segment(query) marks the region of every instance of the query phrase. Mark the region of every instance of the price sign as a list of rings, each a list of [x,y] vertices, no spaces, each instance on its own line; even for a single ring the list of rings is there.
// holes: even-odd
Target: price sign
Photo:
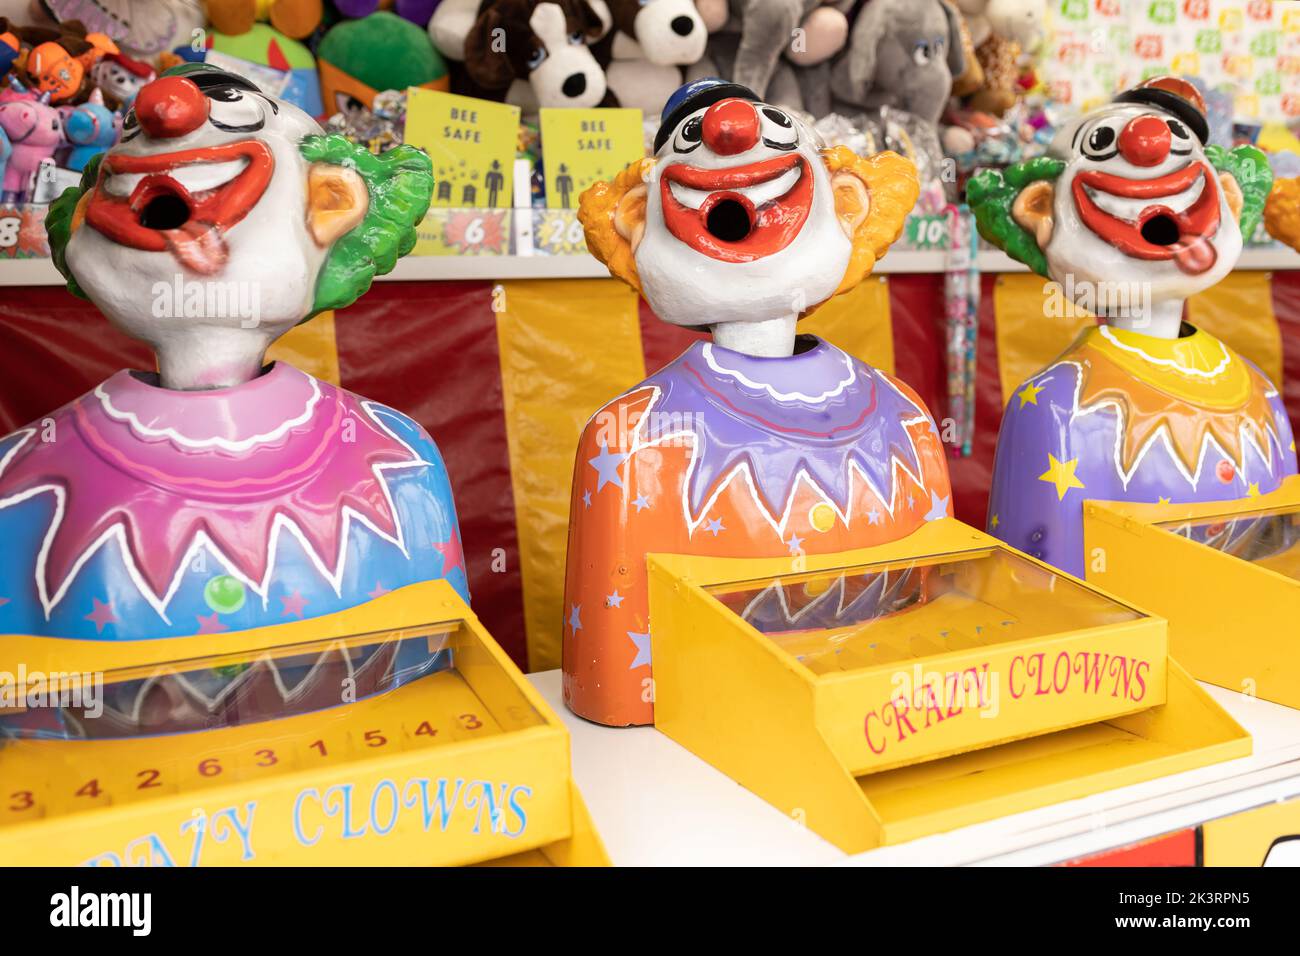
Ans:
[[[949,215],[944,214],[939,215],[917,215],[909,216],[906,227],[906,236],[908,244],[917,249],[940,250],[949,248],[951,241],[951,228]]]
[[[549,209],[535,211],[534,246],[539,253],[547,255],[577,255],[586,251],[585,237],[581,222],[572,211],[566,210]]]

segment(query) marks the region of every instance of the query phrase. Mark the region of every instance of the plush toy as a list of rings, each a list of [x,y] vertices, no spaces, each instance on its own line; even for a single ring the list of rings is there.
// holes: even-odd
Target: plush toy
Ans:
[[[171,67],[183,62],[207,62],[210,50],[230,59],[288,74],[288,78],[279,92],[280,97],[294,104],[315,118],[322,118],[325,113],[321,97],[321,85],[316,59],[304,45],[280,33],[268,24],[258,22],[243,33],[237,35],[209,32],[202,47],[196,51],[192,46],[184,46],[161,57],[164,67]]]
[[[323,5],[321,0],[206,0],[208,15],[213,27],[219,32],[229,35],[238,35],[248,32],[258,21],[267,22],[281,34],[296,39],[302,39],[311,35],[320,24],[323,16]]]
[[[961,92],[970,94],[968,107],[1000,116],[1023,96],[1026,85],[1026,69],[1021,63],[1040,46],[1045,34],[1046,4],[1043,0],[956,0],[970,29],[971,37],[984,81],[973,89],[961,88]]]
[[[39,94],[47,94],[51,103],[62,103],[71,101],[81,93],[87,79],[83,64],[72,56],[64,47],[55,42],[46,42],[33,47],[27,54],[24,69],[30,86]]]
[[[55,152],[63,142],[63,125],[59,111],[49,103],[49,93],[38,96],[11,77],[10,88],[0,93],[0,128],[5,134],[12,148],[3,176],[3,200],[7,203],[26,202],[33,188],[35,178],[43,163],[50,162]]]
[[[9,160],[12,154],[13,149],[7,134],[4,129],[2,123],[0,123],[0,182],[2,182],[6,173]]]
[[[93,82],[102,93],[106,104],[115,109],[123,109],[130,106],[141,87],[155,79],[155,72],[149,64],[119,53],[104,56],[94,67],[91,74]]]
[[[1084,500],[1200,502],[1239,499],[1272,491],[1297,470],[1292,430],[1278,391],[1257,368],[1217,339],[1183,321],[1187,298],[1218,283],[1237,263],[1244,239],[1259,222],[1273,177],[1264,155],[1253,146],[1208,146],[1204,103],[1194,86],[1178,77],[1154,77],[1058,130],[1047,155],[997,171],[980,171],[969,181],[966,194],[983,236],[1055,283],[1054,294],[1100,317],[1104,324],[1087,329],[1053,364],[1024,383],[1009,403],[999,434],[989,518],[989,531],[1016,547],[1080,577],[1085,573],[1083,506]]]
[[[336,24],[325,34],[317,50],[317,57],[324,111],[329,114],[350,108],[353,103],[370,107],[377,93],[390,89],[404,90],[409,87],[447,90],[451,82],[443,58],[434,48],[426,31],[390,12],[380,11],[359,20],[347,20]]]
[[[1286,178],[1275,181],[1265,209],[1265,226],[1269,234],[1300,252],[1300,178]]]
[[[540,107],[587,107],[620,105],[608,88],[605,73],[589,47],[603,35],[608,25],[586,0],[484,0],[461,46],[466,70],[473,87],[465,92],[514,103],[530,114]],[[430,25],[430,35],[438,35],[434,24],[454,0],[448,0],[439,6]],[[464,9],[453,7],[448,13],[461,14]]]
[[[950,94],[953,77],[962,74],[964,67],[958,14],[945,0],[869,0],[854,22],[848,47],[837,59],[831,71],[832,94],[842,101],[871,109],[883,106],[899,107],[934,125],[939,120]]]
[[[87,165],[80,188],[66,190],[45,218],[54,262],[75,292],[91,299],[115,327],[154,348],[158,370],[120,371],[44,420],[0,439],[0,534],[7,546],[0,568],[0,633],[122,642],[219,634],[334,613],[412,583],[443,578],[468,597],[451,490],[437,448],[416,421],[265,356],[269,344],[312,314],[349,305],[413,246],[434,185],[428,156],[404,145],[377,157],[322,129],[296,106],[261,94],[248,80],[205,64],[183,64],[142,89],[124,123],[124,143]],[[338,704],[341,686],[350,685],[358,697],[412,680],[446,662],[423,637],[317,649],[244,667],[204,667],[115,684],[104,700],[104,717],[74,729],[91,736],[175,732]]]
[[[736,84],[709,78],[685,86],[666,103],[652,159],[641,160],[582,194],[579,213],[590,250],[616,275],[642,294],[660,320],[682,327],[709,327],[713,341],[696,343],[667,366],[596,412],[581,436],[574,471],[563,620],[564,700],[575,713],[611,726],[653,722],[651,652],[646,555],[654,552],[792,558],[894,541],[951,512],[946,457],[931,418],[908,386],[816,337],[795,335],[798,319],[865,280],[900,232],[919,190],[913,165],[891,152],[862,158],[843,146],[827,149],[803,121]]]
[[[97,88],[91,94],[87,102],[66,110],[63,115],[64,136],[71,148],[61,164],[66,168],[80,173],[92,157],[106,150],[115,144],[119,135],[118,114],[106,107],[102,93]]]
[[[86,32],[103,34],[110,38],[128,54],[139,59],[151,59],[179,45],[192,43],[206,26],[207,21],[201,0],[48,0],[41,0],[41,5],[60,23],[76,21],[84,25]]]
[[[658,115],[666,101],[682,84],[683,67],[697,63],[703,56],[708,37],[705,25],[692,0],[607,0],[611,28],[593,47],[594,56],[605,68],[608,86],[622,106],[638,108],[649,115]]]
[[[397,15],[422,28],[427,27],[439,0],[397,0],[381,4],[380,0],[334,0],[333,6],[338,13],[347,18],[359,19],[374,13],[382,7],[389,8]]]

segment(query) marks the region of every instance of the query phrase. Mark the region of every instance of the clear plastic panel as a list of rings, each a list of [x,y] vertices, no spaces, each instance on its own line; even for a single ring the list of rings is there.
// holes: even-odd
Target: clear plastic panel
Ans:
[[[708,588],[713,597],[818,674],[848,671],[954,651],[1135,620],[1142,614],[1085,588],[1069,578],[1005,550],[992,548],[956,555],[931,556],[911,561],[796,574]]]
[[[1293,507],[1240,514],[1217,515],[1191,520],[1160,522],[1157,527],[1296,580],[1300,580],[1300,508]]]

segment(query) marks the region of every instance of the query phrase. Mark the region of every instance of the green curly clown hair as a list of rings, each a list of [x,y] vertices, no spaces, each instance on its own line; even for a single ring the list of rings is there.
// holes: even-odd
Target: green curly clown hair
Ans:
[[[410,252],[416,241],[416,226],[422,221],[432,198],[433,181],[431,161],[422,150],[402,144],[378,156],[338,135],[312,135],[303,140],[299,149],[308,162],[317,162],[354,168],[366,183],[369,196],[368,212],[362,221],[332,246],[318,276],[313,305],[306,319],[322,311],[348,306],[367,290],[375,276],[391,272],[398,258]],[[46,223],[53,263],[67,281],[68,291],[87,299],[68,266],[66,256],[75,210],[84,193],[95,184],[103,154],[99,154],[86,165],[79,186],[67,188],[48,208]]]
[[[1014,221],[1010,211],[1019,192],[1035,181],[1057,179],[1066,166],[1065,162],[1051,157],[1039,157],[1009,167],[1003,171],[988,169],[976,173],[967,183],[967,199],[975,217],[980,235],[1041,275],[1048,276],[1046,258],[1033,236]],[[1205,147],[1206,157],[1217,171],[1231,174],[1241,189],[1243,201],[1238,223],[1244,240],[1248,241],[1258,226],[1274,177],[1265,154],[1254,146],[1242,145],[1230,150],[1214,144]]]
[[[1046,259],[1035,238],[1013,219],[1011,210],[1017,195],[1026,187],[1036,181],[1057,179],[1066,167],[1065,161],[1043,156],[1012,165],[1004,171],[986,169],[978,172],[967,182],[967,200],[975,217],[980,235],[1040,275],[1047,276]]]

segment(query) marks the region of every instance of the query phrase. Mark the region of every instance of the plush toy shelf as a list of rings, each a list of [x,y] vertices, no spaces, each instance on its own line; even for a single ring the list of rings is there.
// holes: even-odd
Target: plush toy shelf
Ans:
[[[102,675],[101,703],[114,688],[166,684],[168,695],[201,694],[205,675],[249,674],[239,703],[222,707],[212,729],[110,738],[96,729],[86,697],[62,699],[62,721],[84,726],[83,739],[54,739],[14,730],[35,711],[12,707],[3,716],[12,736],[0,746],[0,859],[12,863],[123,865],[467,864],[501,859],[548,864],[605,864],[607,859],[569,774],[569,737],[560,722],[444,580],[406,587],[338,614],[263,629],[156,641],[102,642],[7,636],[0,669],[20,676],[27,691],[52,672]],[[307,666],[322,668],[360,657],[359,648],[393,679],[376,683],[361,673],[302,679],[303,696],[269,691],[268,673],[281,683]],[[339,698],[333,706],[321,706],[321,692]],[[21,693],[27,705],[49,702]],[[157,706],[158,696],[141,695],[147,706]]]
[[[1296,650],[1297,622],[1300,618],[1300,478],[1292,476],[1274,493],[1236,501],[1195,504],[1152,504],[1089,502],[1085,504],[1085,544],[1090,557],[1089,580],[1168,618],[1171,651],[1197,679],[1293,707],[1300,707],[1300,657]]]
[[[656,727],[847,852],[857,852],[1247,754],[1250,738],[1167,654],[1165,621],[1046,566],[953,519],[942,519],[890,545],[838,554],[777,559],[717,559],[655,554],[649,557]]]

